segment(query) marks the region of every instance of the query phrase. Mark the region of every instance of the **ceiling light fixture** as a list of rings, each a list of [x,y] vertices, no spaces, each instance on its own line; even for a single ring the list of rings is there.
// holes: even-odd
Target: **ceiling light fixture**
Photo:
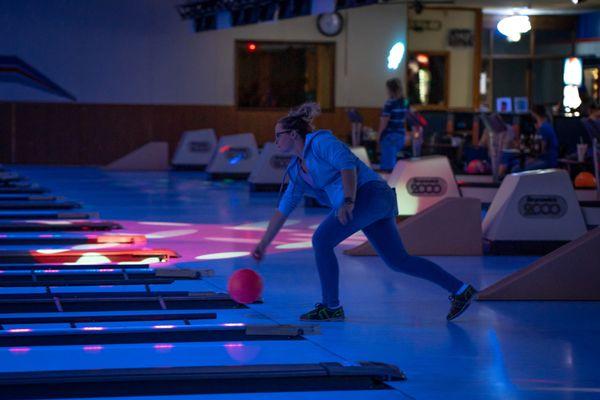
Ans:
[[[529,17],[525,15],[511,15],[513,16],[506,17],[500,20],[497,25],[497,29],[504,35],[507,37],[508,41],[513,42],[517,42],[521,39],[521,35],[531,30],[531,23]]]

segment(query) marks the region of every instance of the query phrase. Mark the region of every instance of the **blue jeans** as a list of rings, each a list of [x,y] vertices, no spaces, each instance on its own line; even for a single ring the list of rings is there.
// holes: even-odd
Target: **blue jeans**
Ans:
[[[398,152],[403,149],[405,140],[405,135],[402,133],[384,133],[384,135],[380,142],[381,159],[380,160],[380,169],[385,170],[393,170],[396,163],[397,157]]]
[[[501,163],[502,164],[506,166],[506,171],[511,172],[515,168],[519,168],[520,160],[520,156],[516,154],[511,153],[503,152],[502,156]]]
[[[426,259],[409,255],[405,250],[396,226],[397,205],[395,193],[384,181],[371,181],[361,186],[358,190],[352,220],[345,225],[340,224],[334,209],[319,226],[313,235],[312,243],[316,258],[322,289],[322,303],[329,307],[335,307],[339,305],[339,268],[337,259],[334,253],[334,248],[341,242],[359,230],[362,230],[370,242],[389,268],[393,270],[431,281],[451,293],[455,293],[464,283],[444,270],[438,265]]]

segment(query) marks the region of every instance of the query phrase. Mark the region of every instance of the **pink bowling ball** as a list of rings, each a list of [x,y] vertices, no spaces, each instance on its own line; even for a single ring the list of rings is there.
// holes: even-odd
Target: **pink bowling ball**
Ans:
[[[261,297],[263,288],[263,281],[260,275],[252,269],[241,269],[236,271],[230,276],[227,287],[229,294],[236,302],[244,304],[252,303],[256,301]]]

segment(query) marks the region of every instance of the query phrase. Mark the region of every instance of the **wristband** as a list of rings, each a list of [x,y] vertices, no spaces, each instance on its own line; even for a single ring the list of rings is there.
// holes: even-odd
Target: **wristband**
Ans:
[[[353,198],[351,197],[345,197],[343,201],[344,204],[348,204],[353,205],[355,202]]]

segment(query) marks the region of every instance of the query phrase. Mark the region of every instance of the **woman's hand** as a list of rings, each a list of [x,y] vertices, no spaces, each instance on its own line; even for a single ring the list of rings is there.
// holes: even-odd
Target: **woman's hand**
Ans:
[[[342,225],[346,225],[347,223],[353,219],[353,215],[354,203],[348,203],[344,202],[337,210],[337,217],[340,222]]]
[[[287,218],[285,215],[278,210],[276,210],[270,221],[264,234],[262,238],[255,248],[252,252],[251,255],[255,260],[260,261],[264,258],[266,253],[266,249],[276,235],[284,224]]]
[[[252,250],[251,256],[257,261],[261,261],[264,259],[266,252],[266,247],[267,247],[262,241],[257,244],[257,245],[253,251]]]

